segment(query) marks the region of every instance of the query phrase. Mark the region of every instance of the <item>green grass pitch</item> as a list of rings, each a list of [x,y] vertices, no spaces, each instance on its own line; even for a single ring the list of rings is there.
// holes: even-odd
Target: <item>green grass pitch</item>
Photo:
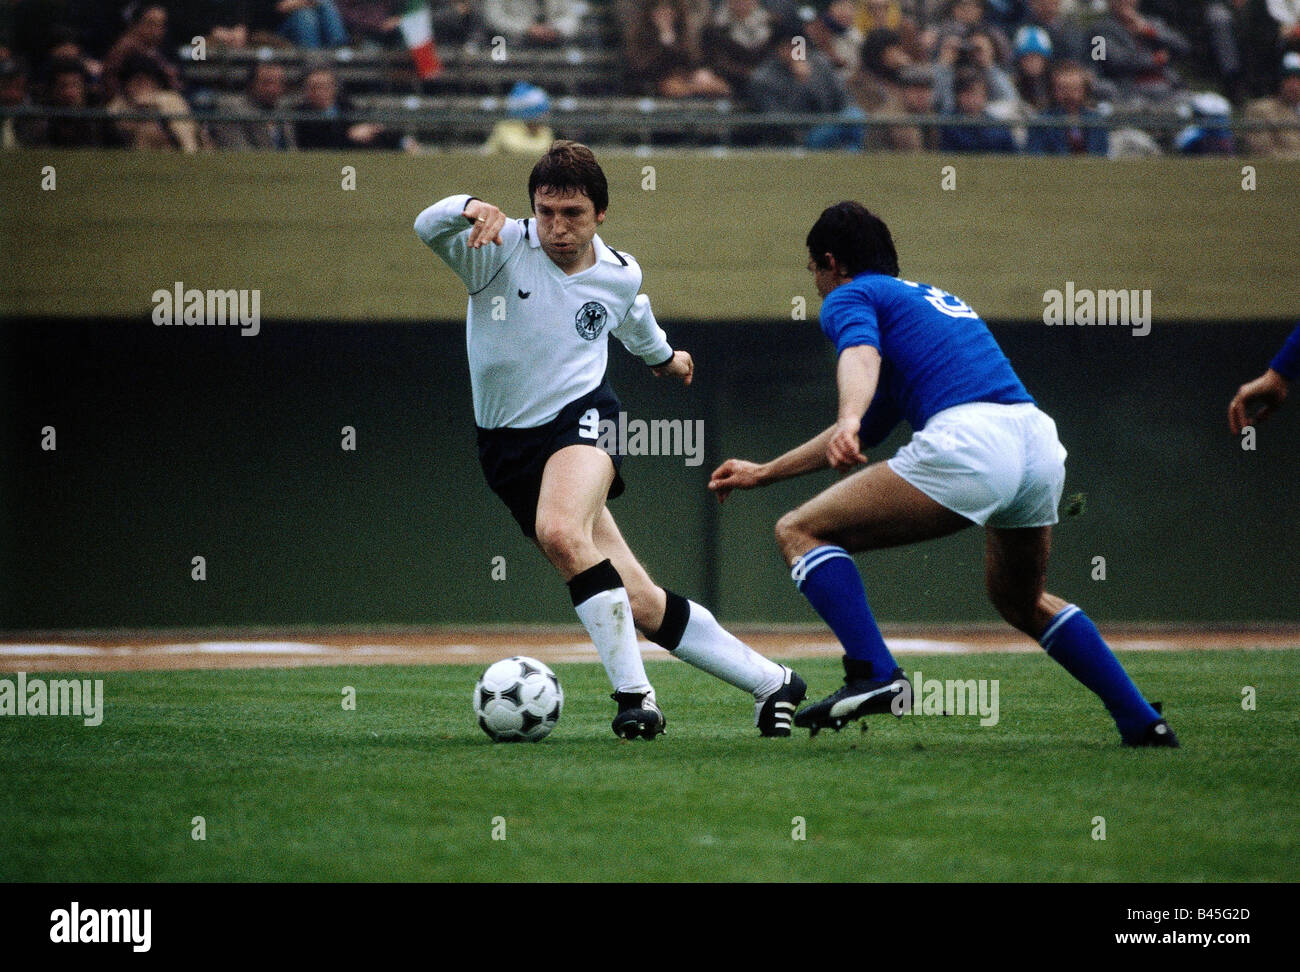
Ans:
[[[973,717],[873,717],[869,729],[763,741],[752,727],[752,706],[741,694],[677,662],[650,663],[670,734],[652,743],[624,743],[612,737],[605,675],[596,664],[556,665],[567,697],[558,729],[542,744],[492,745],[473,722],[469,697],[479,669],[457,666],[106,673],[104,723],[93,729],[68,716],[0,718],[0,879],[7,881],[1136,881],[1293,881],[1300,877],[1300,734],[1297,723],[1297,655],[1294,651],[1126,652],[1123,661],[1150,697],[1162,699],[1185,747],[1177,751],[1125,751],[1096,701],[1042,655],[905,656],[905,669],[932,678],[998,678],[1000,722],[985,728]],[[838,660],[798,661],[814,698],[835,687]],[[356,688],[356,711],[342,708],[344,686]],[[193,840],[195,817],[204,817],[206,840]],[[1241,705],[1247,685],[1257,693],[1253,712]]]

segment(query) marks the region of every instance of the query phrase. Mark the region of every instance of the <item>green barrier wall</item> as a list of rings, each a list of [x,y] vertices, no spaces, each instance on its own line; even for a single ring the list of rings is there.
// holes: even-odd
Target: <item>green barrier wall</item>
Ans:
[[[528,161],[461,154],[227,154],[181,158],[143,153],[7,152],[0,164],[0,446],[0,628],[15,629],[156,625],[572,621],[563,588],[482,483],[476,466],[463,343],[463,290],[410,232],[415,213],[441,195],[468,190],[524,215]],[[616,348],[611,373],[632,416],[704,421],[708,458],[697,468],[665,456],[629,459],[630,494],[613,507],[630,539],[661,582],[701,596],[735,621],[814,621],[774,554],[772,522],[833,477],[788,483],[714,507],[703,486],[710,468],[729,454],[765,459],[825,425],[833,414],[832,356],[819,335],[802,239],[821,207],[843,197],[861,198],[891,221],[906,276],[951,289],[994,322],[997,335],[1071,449],[1067,493],[1086,493],[1086,509],[1058,529],[1052,586],[1107,621],[1300,621],[1295,549],[1300,401],[1261,431],[1256,452],[1246,452],[1226,433],[1225,404],[1237,385],[1260,372],[1300,312],[1300,163],[1167,159],[1130,163],[1012,158],[601,153],[613,196],[604,238],[639,257],[659,319],[698,359],[701,379],[689,390],[655,381]],[[993,620],[980,592],[981,544],[974,532],[920,548],[861,557],[877,612],[887,621]],[[246,339],[230,329],[155,328],[147,322],[152,293],[181,281],[188,287],[261,290],[262,334]],[[1044,327],[1042,295],[1070,281],[1082,288],[1152,290],[1153,333]],[[207,581],[189,580],[192,556],[207,557]],[[343,425],[357,428],[357,451],[339,448]],[[43,427],[56,428],[57,451],[39,449]],[[1107,580],[1090,579],[1097,556],[1106,558]],[[505,557],[506,580],[492,579],[493,557]],[[790,319],[802,298],[810,321]]]
[[[462,323],[264,321],[257,338],[226,328],[167,328],[139,320],[26,319],[0,324],[0,405],[3,409],[3,531],[0,535],[0,627],[10,630],[136,626],[569,622],[573,619],[564,588],[481,481],[475,455]],[[1296,469],[1300,446],[1300,401],[1260,429],[1256,451],[1244,451],[1226,429],[1226,403],[1239,382],[1258,374],[1290,329],[1291,322],[1161,325],[1142,338],[1118,328],[1048,328],[1040,323],[994,324],[994,331],[1041,405],[1054,416],[1069,451],[1067,494],[1086,493],[1085,509],[1057,528],[1051,587],[1107,621],[1300,621]],[[710,468],[727,455],[766,459],[826,425],[834,415],[833,357],[813,322],[669,322],[673,340],[696,353],[699,380],[689,389],[656,380],[617,346],[611,349],[611,377],[631,418],[704,421],[706,461],[692,468],[683,457],[632,456],[624,465],[630,492],[611,504],[631,544],[662,583],[706,600],[731,621],[813,622],[776,554],[770,531],[778,515],[835,478],[829,473],[734,497],[719,510],[704,487]],[[982,539],[971,531],[924,547],[859,556],[878,615],[887,622],[993,621],[981,593]],[[190,580],[193,556],[207,558],[207,580]],[[341,449],[342,427],[356,428],[356,451]],[[55,427],[57,450],[39,448],[46,426]],[[1106,559],[1106,580],[1090,579],[1098,555]],[[492,579],[496,557],[505,557],[505,579]],[[904,440],[898,434],[876,454],[884,458]]]
[[[884,214],[898,242],[904,274],[957,293],[989,319],[1040,319],[1044,292],[1065,287],[1151,289],[1158,320],[1273,319],[1300,316],[1300,275],[1294,253],[1300,234],[1300,163],[1175,159],[1122,163],[1093,160],[865,155],[602,155],[612,194],[605,240],[639,258],[659,317],[668,320],[788,319],[794,298],[802,296],[815,308],[802,240],[822,207],[844,198],[858,198]],[[131,316],[149,312],[151,293],[179,281],[198,288],[260,289],[263,315],[280,320],[449,319],[463,309],[463,292],[414,237],[410,226],[420,209],[446,194],[469,191],[524,216],[530,160],[451,153],[414,158],[386,153],[210,154],[187,158],[142,153],[8,152],[0,163],[0,315]],[[1253,166],[1254,190],[1243,189],[1245,165]],[[341,188],[350,165],[356,190]]]

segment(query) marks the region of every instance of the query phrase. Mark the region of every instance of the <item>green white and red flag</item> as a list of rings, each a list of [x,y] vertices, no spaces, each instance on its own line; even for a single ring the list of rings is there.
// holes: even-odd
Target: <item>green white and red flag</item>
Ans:
[[[420,80],[426,80],[436,77],[442,70],[442,65],[438,55],[433,33],[431,10],[426,0],[408,0],[407,7],[400,21],[400,30],[407,46],[412,54]]]

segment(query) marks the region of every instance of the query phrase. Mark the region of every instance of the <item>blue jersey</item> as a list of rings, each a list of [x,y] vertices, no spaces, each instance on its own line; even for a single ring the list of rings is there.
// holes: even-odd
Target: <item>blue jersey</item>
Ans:
[[[1271,369],[1278,372],[1291,382],[1300,376],[1300,324],[1294,330],[1270,364]]]
[[[867,271],[833,290],[823,301],[820,316],[822,330],[841,353],[848,347],[865,345],[876,348],[882,357],[881,374],[875,395],[862,423],[860,435],[864,448],[879,444],[902,418],[919,432],[936,413],[957,405],[975,402],[1009,404],[1034,403],[984,322],[967,304],[937,288]]]

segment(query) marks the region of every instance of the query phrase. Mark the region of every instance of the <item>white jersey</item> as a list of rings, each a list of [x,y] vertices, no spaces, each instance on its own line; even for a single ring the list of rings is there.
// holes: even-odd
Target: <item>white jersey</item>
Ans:
[[[533,428],[554,419],[565,405],[598,387],[605,376],[608,354],[607,332],[615,335],[630,352],[652,367],[666,363],[674,353],[651,311],[648,297],[639,294],[643,271],[632,257],[612,251],[598,236],[593,239],[597,262],[591,267],[569,276],[541,249],[534,218],[508,220],[500,233],[503,245],[487,244],[477,250],[467,247],[471,226],[462,214],[471,196],[462,194],[443,199],[423,211],[414,222],[417,235],[459,275],[468,289],[467,344],[476,424],[483,428]]]

